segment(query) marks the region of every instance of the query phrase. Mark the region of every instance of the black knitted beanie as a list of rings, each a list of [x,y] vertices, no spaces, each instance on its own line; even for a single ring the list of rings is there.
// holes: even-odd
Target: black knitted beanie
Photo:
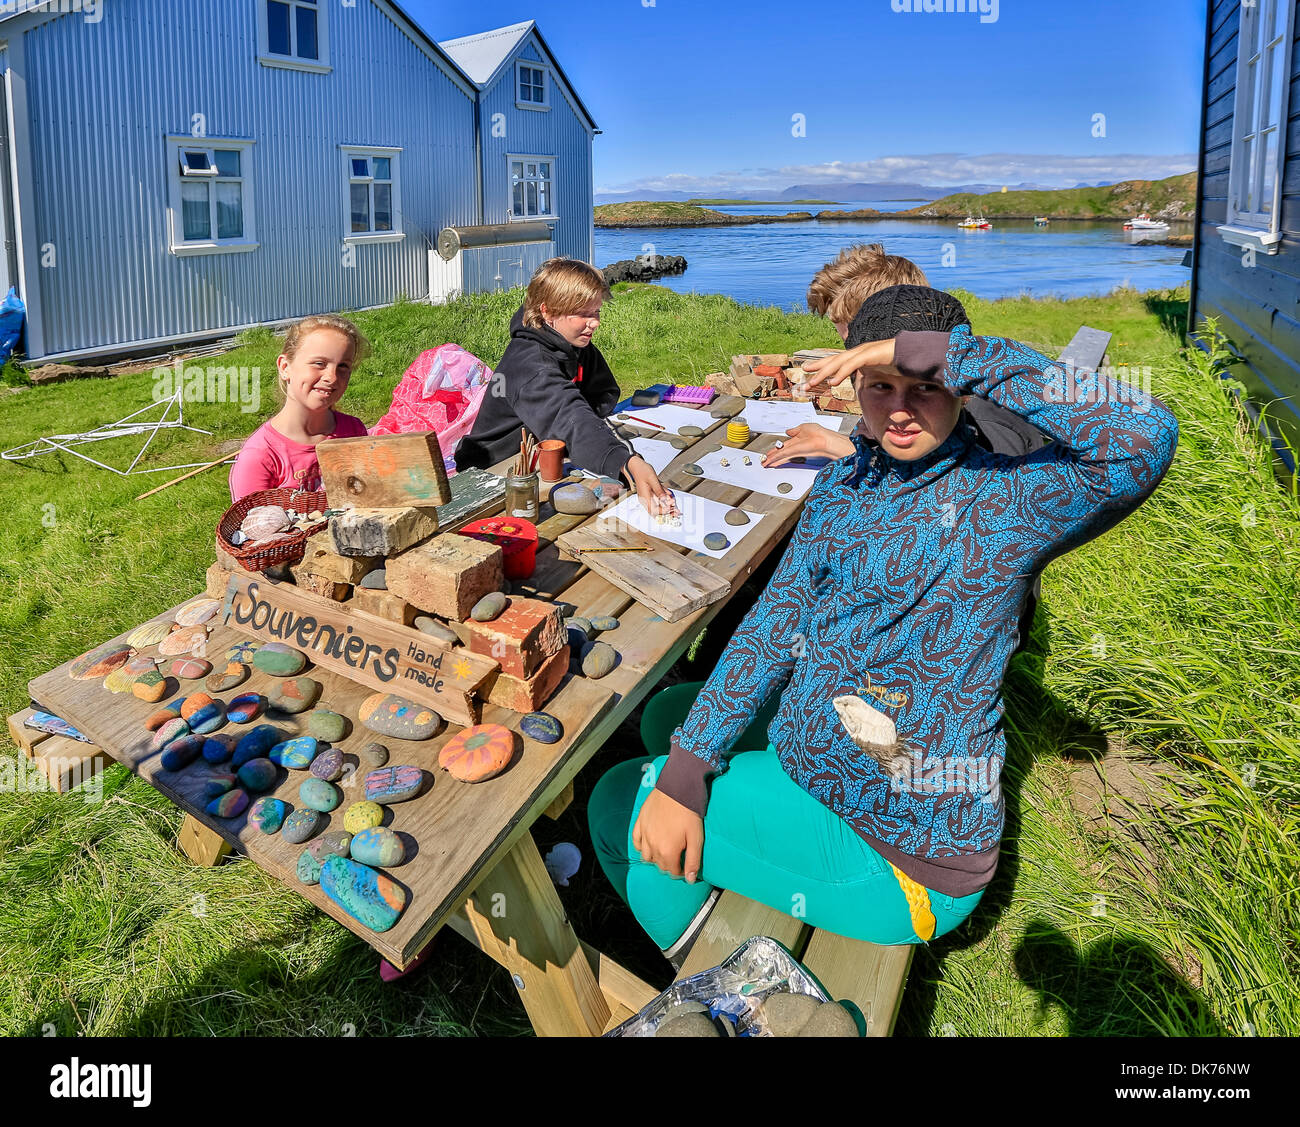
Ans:
[[[878,292],[864,302],[851,323],[846,344],[850,349],[864,343],[892,339],[901,331],[928,331],[949,332],[961,325],[969,325],[970,321],[962,304],[950,294],[927,287],[911,285],[897,285]]]

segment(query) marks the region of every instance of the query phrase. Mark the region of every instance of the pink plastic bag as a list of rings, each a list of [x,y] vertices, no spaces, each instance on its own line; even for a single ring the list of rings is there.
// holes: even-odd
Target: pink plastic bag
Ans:
[[[422,353],[410,366],[395,389],[389,410],[369,432],[375,435],[433,431],[437,434],[448,474],[454,473],[454,455],[457,444],[472,429],[493,373],[487,365],[457,345],[449,343]]]

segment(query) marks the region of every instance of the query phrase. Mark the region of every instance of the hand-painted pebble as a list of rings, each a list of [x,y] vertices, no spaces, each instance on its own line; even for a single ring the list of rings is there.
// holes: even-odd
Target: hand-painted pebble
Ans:
[[[227,714],[229,720],[238,724],[246,724],[260,716],[263,710],[264,704],[263,698],[256,692],[235,697],[228,703]]]
[[[273,835],[279,832],[289,812],[289,806],[282,800],[268,796],[263,796],[254,803],[248,821],[266,835]]]
[[[792,484],[788,482],[780,482],[777,486],[778,493],[783,494],[788,494],[792,492],[793,488]]]
[[[345,813],[343,825],[345,830],[354,835],[366,829],[381,825],[384,816],[383,808],[374,802],[366,801],[359,801],[350,805]]]
[[[313,736],[291,738],[272,747],[267,756],[272,762],[291,770],[305,770],[310,766],[316,755],[319,743]]]
[[[543,857],[544,866],[554,883],[562,887],[568,887],[568,880],[579,871],[581,863],[581,853],[577,846],[568,842],[560,842]]]
[[[515,734],[503,726],[495,724],[484,724],[465,729],[444,745],[439,754],[439,765],[460,781],[474,783],[488,780],[501,773],[513,758],[515,746]]]
[[[169,720],[155,731],[151,741],[151,750],[160,751],[173,741],[190,734],[189,724],[178,716]]]
[[[296,875],[298,880],[304,884],[315,885],[320,884],[321,862],[311,855],[310,847],[300,855],[296,867]]]
[[[365,926],[376,932],[386,932],[397,922],[406,906],[409,894],[402,887],[383,874],[349,859],[331,856],[323,863],[319,884],[328,897]]]
[[[552,489],[549,498],[550,502],[557,512],[572,515],[592,515],[600,510],[602,504],[596,494],[584,484],[571,483],[558,486]]]
[[[726,513],[724,519],[727,524],[734,526],[744,526],[750,523],[750,518],[742,509],[736,508],[731,508]]]
[[[143,677],[149,674],[157,674],[156,662],[151,658],[136,656],[112,671],[104,678],[103,685],[110,693],[121,694],[132,691],[134,684]]]
[[[617,652],[605,642],[595,642],[590,644],[583,653],[581,666],[583,674],[590,679],[600,679],[612,671],[617,662]]]
[[[203,780],[203,798],[212,799],[235,788],[239,782],[237,776],[229,772],[212,772]]]
[[[459,637],[451,628],[435,618],[428,616],[417,616],[413,622],[415,628],[449,645],[454,645],[459,642]]]
[[[494,620],[506,609],[509,599],[500,591],[490,593],[476,603],[471,612],[471,618],[478,622],[486,622]]]
[[[147,703],[156,703],[164,698],[168,693],[171,681],[156,670],[152,672],[145,672],[132,684],[131,689],[133,696]]]
[[[328,782],[334,782],[341,778],[344,770],[344,761],[342,749],[336,747],[332,747],[321,753],[311,762],[309,770],[312,775]]]
[[[381,744],[375,743],[369,743],[359,751],[359,758],[369,767],[381,767],[387,763],[390,755],[388,748]]]
[[[249,667],[239,662],[228,662],[223,672],[215,672],[206,678],[205,687],[211,692],[221,693],[236,688],[248,679],[250,672]]]
[[[432,709],[391,694],[377,693],[363,700],[359,710],[359,719],[366,728],[381,735],[412,741],[426,740],[436,733],[442,722],[441,716]]]
[[[221,606],[221,601],[217,599],[201,598],[179,608],[174,616],[174,620],[178,625],[186,627],[195,627],[203,624],[215,617]]]
[[[270,725],[260,725],[252,729],[239,740],[233,753],[232,764],[236,769],[252,759],[264,757],[273,747],[281,741],[281,735],[278,729]]]
[[[405,859],[405,848],[401,838],[392,830],[382,827],[366,829],[352,838],[350,849],[351,857],[358,862],[374,867],[389,867],[400,865]]]
[[[308,677],[292,677],[276,683],[267,694],[268,706],[286,714],[293,715],[304,712],[313,707],[319,699],[323,687],[320,682]]]
[[[730,541],[725,535],[719,532],[712,532],[705,535],[703,539],[703,546],[711,550],[718,551],[724,550],[730,547]]]
[[[163,725],[172,720],[179,718],[181,709],[184,704],[185,698],[178,698],[148,717],[145,722],[146,729],[152,732],[159,730]]]
[[[214,764],[223,763],[231,759],[238,741],[238,736],[229,733],[209,736],[205,739],[202,751],[202,755],[206,762]]]
[[[527,737],[543,744],[553,744],[559,741],[563,735],[563,727],[557,719],[549,714],[540,712],[536,712],[525,715],[520,722],[520,730]]]
[[[359,586],[365,589],[387,591],[386,576],[386,570],[383,568],[377,568],[364,576],[360,582]]]
[[[344,716],[328,710],[315,709],[308,718],[308,729],[311,734],[321,741],[333,744],[338,743],[344,739],[348,732],[348,721]]]
[[[619,620],[615,617],[607,615],[593,617],[590,621],[593,631],[600,633],[611,631],[618,629],[620,624]]]
[[[168,743],[162,754],[160,761],[163,770],[170,771],[180,770],[196,760],[201,752],[204,737],[188,734]]]
[[[254,758],[241,765],[236,772],[241,784],[248,789],[255,792],[261,792],[269,790],[275,785],[277,774],[275,765],[267,758]]]
[[[294,810],[285,820],[281,832],[285,840],[292,844],[301,844],[313,837],[325,822],[323,816],[314,809]]]
[[[127,663],[135,653],[132,647],[126,643],[116,642],[103,645],[82,655],[73,661],[69,668],[69,676],[75,680],[91,680],[102,679],[114,670]]]
[[[678,434],[687,438],[698,438],[703,436],[705,432],[703,428],[689,424],[678,427]]]
[[[691,476],[702,476],[704,471],[698,464],[693,463],[689,463],[682,467],[682,472]]]
[[[331,855],[345,857],[350,856],[350,847],[354,836],[344,831],[331,831],[314,841],[308,846],[308,850],[318,862],[323,862],[325,858]]]
[[[244,790],[236,789],[227,792],[209,802],[205,808],[206,812],[220,818],[235,818],[247,808],[249,801],[249,796]]]
[[[170,673],[179,679],[188,680],[196,680],[207,676],[212,670],[212,665],[205,660],[197,658],[181,658],[171,664]]]
[[[226,706],[222,701],[216,700],[193,714],[188,721],[193,732],[202,735],[207,735],[224,727],[227,722]]]
[[[224,657],[227,662],[233,662],[247,665],[251,662],[253,656],[259,648],[259,643],[251,641],[242,641],[233,644],[225,650]]]
[[[214,699],[207,693],[199,692],[187,697],[183,703],[180,712],[182,718],[188,720],[197,712],[214,703]]]
[[[133,647],[142,648],[156,645],[171,633],[171,623],[167,621],[155,621],[143,625],[139,627],[129,635],[127,640]]]
[[[419,767],[408,765],[383,767],[367,774],[364,781],[364,799],[384,806],[406,801],[418,795],[424,782],[424,773]]]
[[[309,777],[299,787],[298,796],[305,806],[327,814],[337,808],[343,798],[339,789],[330,783],[315,777]]]
[[[294,648],[282,643],[267,643],[259,648],[253,655],[252,662],[256,669],[274,676],[291,677],[299,673],[306,667],[307,661],[306,655]]]
[[[205,626],[195,628],[185,628],[174,631],[159,644],[158,650],[161,655],[176,657],[198,653],[206,647],[208,632]]]

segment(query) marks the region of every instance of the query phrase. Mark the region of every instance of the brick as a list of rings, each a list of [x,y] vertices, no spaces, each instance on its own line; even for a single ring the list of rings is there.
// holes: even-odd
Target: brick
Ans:
[[[570,648],[566,643],[563,648],[545,662],[531,678],[525,679],[518,678],[504,672],[494,673],[485,681],[480,693],[486,692],[489,703],[520,713],[532,712],[541,707],[556,690],[568,671]]]
[[[482,623],[471,620],[464,623],[470,651],[498,662],[504,672],[520,679],[530,678],[543,663],[566,645],[567,633],[558,607],[551,603],[533,599],[512,597],[506,610],[493,621]]]
[[[291,569],[296,579],[300,572],[331,579],[340,584],[355,585],[370,571],[380,564],[381,560],[377,557],[350,557],[337,554],[331,550],[324,536],[310,538],[303,560]]]
[[[433,536],[439,530],[436,508],[358,509],[350,510],[330,520],[331,547],[338,555],[353,557],[393,556],[419,544]]]
[[[351,607],[390,621],[410,627],[420,611],[390,591],[383,591],[356,587],[347,605]]]
[[[353,588],[348,583],[341,583],[330,577],[296,571],[294,575],[295,583],[299,589],[336,602],[344,602],[348,597]]]
[[[227,552],[218,545],[215,550],[215,560],[218,565],[230,572],[245,570],[243,566],[234,556]]]
[[[504,583],[503,556],[500,546],[451,533],[387,561],[386,580],[389,590],[425,612],[458,622],[467,618],[472,607],[487,594],[501,589]]]

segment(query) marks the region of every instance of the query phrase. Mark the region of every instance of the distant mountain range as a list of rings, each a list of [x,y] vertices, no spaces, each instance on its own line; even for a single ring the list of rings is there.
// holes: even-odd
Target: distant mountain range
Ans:
[[[769,202],[816,199],[838,202],[930,201],[961,193],[980,195],[1001,191],[1003,184],[980,184],[952,185],[940,187],[909,183],[852,183],[845,182],[796,185],[779,192],[770,190],[703,190],[694,192],[645,190],[621,193],[596,193],[595,205],[636,201],[659,202],[686,202],[692,199],[736,199]],[[1005,185],[1013,191],[1050,190],[1053,186],[1030,183]],[[1101,182],[1096,184],[1074,184],[1078,188],[1107,186],[1110,182]]]

